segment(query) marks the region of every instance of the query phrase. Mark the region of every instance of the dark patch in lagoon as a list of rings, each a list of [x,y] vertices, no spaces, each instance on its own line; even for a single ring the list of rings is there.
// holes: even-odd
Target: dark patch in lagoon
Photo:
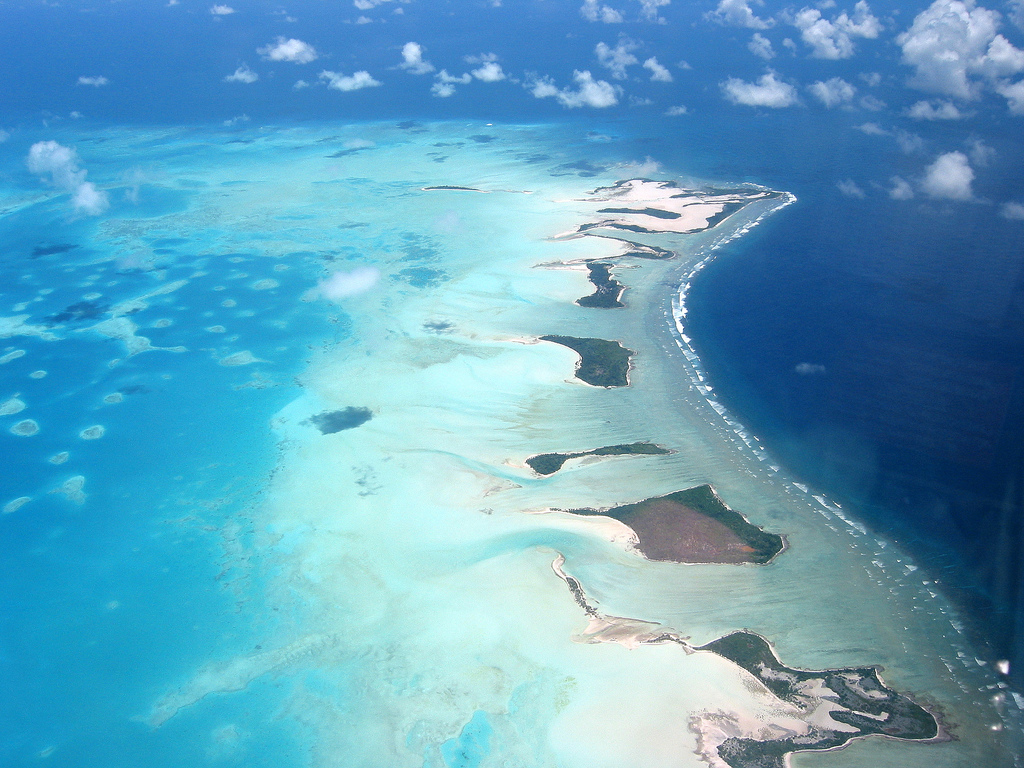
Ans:
[[[685,563],[743,563],[766,564],[785,549],[786,543],[782,536],[764,531],[724,504],[711,487],[706,484],[659,497],[654,497],[637,503],[618,506],[608,510],[582,509],[568,511],[574,514],[611,517],[629,526],[637,535],[639,542],[637,549],[649,560]]]
[[[444,271],[426,267],[409,267],[398,272],[394,279],[399,280],[404,280],[414,287],[419,288],[424,288],[433,287],[443,282],[448,276]]]
[[[70,321],[79,322],[86,320],[96,319],[101,316],[109,309],[109,305],[86,301],[82,301],[70,305],[60,312],[48,317],[47,320],[58,323]]]
[[[598,209],[597,213],[617,213],[646,215],[669,220],[681,218],[681,214],[674,212],[649,207],[641,209],[621,208],[606,208]]]
[[[717,747],[702,745],[732,768],[786,768],[788,755],[794,752],[831,750],[844,746],[853,739],[873,735],[881,735],[904,740],[932,740],[941,736],[936,717],[909,698],[887,687],[879,678],[877,666],[818,671],[795,669],[782,664],[766,639],[752,632],[738,631],[695,649],[715,653],[747,671],[778,698],[808,713],[813,712],[825,699],[839,706],[827,715],[837,723],[858,729],[854,731],[841,731],[813,725],[808,733],[775,740],[763,740],[733,736],[726,738]],[[692,720],[691,728],[702,737],[700,717]],[[816,694],[822,687],[832,695]]]
[[[56,244],[47,246],[43,245],[38,245],[34,247],[31,254],[31,258],[34,259],[44,256],[59,254],[68,252],[79,247],[77,244]]]
[[[611,276],[611,265],[605,262],[595,261],[589,261],[586,263],[589,273],[589,278],[596,289],[594,293],[576,300],[577,305],[590,308],[619,308],[625,306],[620,299],[625,287]]]
[[[334,411],[325,411],[312,416],[300,423],[313,425],[323,434],[330,434],[360,426],[371,419],[373,414],[369,408],[363,407],[350,407]]]
[[[565,163],[558,166],[551,171],[550,175],[555,176],[576,175],[584,178],[593,177],[606,170],[608,166],[600,166],[593,164],[588,161],[579,161],[571,163]]]
[[[476,135],[471,135],[469,138],[475,142],[480,143],[489,143],[494,141],[498,138],[492,135],[478,134]]]
[[[455,328],[454,324],[448,321],[430,321],[423,323],[423,329],[429,332],[440,334],[450,332]]]
[[[672,452],[660,446],[647,442],[638,442],[636,443],[607,446],[583,452],[539,454],[526,459],[526,463],[536,472],[541,475],[550,475],[560,470],[567,460],[587,456],[635,455],[664,455]]]
[[[576,351],[581,357],[574,375],[581,380],[594,386],[610,387],[629,386],[628,375],[630,359],[634,352],[622,346],[619,342],[593,338],[582,338],[553,335],[545,335],[541,340],[560,344]]]

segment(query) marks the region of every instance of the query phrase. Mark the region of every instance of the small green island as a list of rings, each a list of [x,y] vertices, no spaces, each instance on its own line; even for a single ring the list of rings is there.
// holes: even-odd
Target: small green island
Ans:
[[[682,563],[767,564],[786,548],[784,537],[763,530],[729,507],[720,499],[710,485],[705,484],[688,489],[605,510],[587,509],[567,510],[573,514],[611,517],[625,524],[636,533],[638,540],[637,549],[646,559]]]
[[[631,356],[636,353],[624,347],[619,342],[593,338],[583,338],[555,335],[545,335],[539,339],[563,345],[577,352],[581,359],[577,366],[575,374],[577,378],[593,386],[610,387],[629,386],[628,375]]]
[[[567,460],[589,456],[644,455],[664,455],[672,452],[660,446],[647,442],[636,442],[636,443],[607,446],[588,451],[565,453],[551,453],[534,455],[526,459],[526,463],[537,473],[541,475],[550,475],[559,471]]]
[[[692,725],[699,737],[705,758],[714,757],[733,768],[786,768],[788,755],[794,752],[838,749],[854,739],[872,735],[881,735],[903,740],[930,740],[941,736],[936,717],[909,698],[887,687],[879,677],[879,670],[876,666],[818,671],[795,669],[782,664],[765,638],[749,631],[737,631],[693,650],[714,653],[727,659],[746,671],[775,696],[809,714],[814,713],[826,701],[833,703],[825,721],[812,718],[810,732],[774,739],[730,735],[723,739],[717,723],[696,718]],[[837,727],[829,727],[829,720]]]
[[[625,287],[611,276],[611,269],[612,265],[605,262],[593,260],[586,263],[589,273],[589,278],[595,289],[594,293],[576,300],[577,305],[590,308],[618,308],[626,306],[620,300]]]

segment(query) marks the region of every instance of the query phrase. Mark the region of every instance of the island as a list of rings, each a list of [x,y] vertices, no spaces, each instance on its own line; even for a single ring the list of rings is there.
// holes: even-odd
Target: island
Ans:
[[[570,509],[571,514],[610,517],[623,523],[633,530],[637,537],[636,550],[649,560],[685,563],[767,564],[786,548],[784,536],[767,532],[747,521],[745,517],[727,506],[718,496],[710,485],[705,484],[688,489],[605,510],[593,509]]]
[[[581,306],[591,308],[618,308],[626,306],[620,300],[625,287],[611,276],[611,265],[606,262],[593,260],[585,262],[589,272],[589,278],[596,288],[594,293],[577,299],[575,303]]]
[[[789,729],[762,729],[760,733],[738,736],[739,723],[726,713],[706,713],[692,718],[691,729],[698,735],[700,756],[713,765],[724,763],[732,768],[785,768],[788,754],[799,751],[818,751],[836,749],[857,738],[873,735],[909,740],[932,740],[940,737],[939,723],[933,715],[909,698],[887,687],[879,677],[879,668],[875,666],[818,671],[794,669],[781,663],[765,638],[748,631],[738,631],[694,649],[719,655],[745,670],[772,695],[793,706],[801,713],[808,728],[800,733]]]
[[[555,335],[544,335],[539,340],[560,344],[576,351],[581,357],[574,375],[581,380],[594,386],[609,387],[628,386],[628,374],[631,356],[636,353],[622,346],[619,342],[593,338],[583,338]]]
[[[642,455],[665,455],[673,452],[660,446],[647,442],[636,442],[636,443],[607,446],[587,451],[567,453],[550,453],[534,455],[526,459],[526,463],[539,475],[550,475],[559,471],[567,460],[589,456]]]

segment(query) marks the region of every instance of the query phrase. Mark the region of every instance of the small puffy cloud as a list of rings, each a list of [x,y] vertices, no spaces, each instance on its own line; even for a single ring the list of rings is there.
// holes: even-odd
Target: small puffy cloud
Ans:
[[[299,90],[310,87],[310,83],[302,79],[296,81],[293,86],[292,86],[294,90]]]
[[[806,7],[797,13],[793,20],[793,25],[801,31],[801,39],[812,48],[812,57],[835,60],[850,58],[854,52],[853,37],[876,39],[881,31],[881,25],[878,19],[871,14],[869,6],[865,0],[861,0],[855,4],[853,17],[844,12],[830,21],[824,18],[819,9]]]
[[[423,56],[424,50],[421,45],[415,42],[408,42],[403,46],[402,51],[403,62],[400,66],[412,74],[420,75],[432,72],[436,68],[428,61],[424,60]]]
[[[1002,82],[996,85],[995,89],[997,93],[1007,99],[1009,112],[1014,115],[1024,115],[1024,79],[1013,84],[1008,81]]]
[[[1009,201],[1000,206],[1000,215],[1005,218],[1011,220],[1024,221],[1024,204],[1013,201]]]
[[[501,65],[494,61],[486,61],[478,68],[471,71],[472,76],[484,82],[497,82],[506,79],[506,75],[503,71]]]
[[[808,91],[826,107],[830,108],[850,103],[856,94],[856,87],[837,76],[826,81],[817,81],[808,86]]]
[[[985,144],[984,141],[978,138],[971,138],[967,143],[969,150],[969,156],[972,163],[976,166],[988,166],[995,158],[997,153],[995,149]]]
[[[796,365],[794,369],[797,374],[804,375],[821,375],[826,373],[826,368],[824,365],[805,362]]]
[[[367,292],[379,281],[380,273],[377,268],[365,266],[356,268],[349,272],[339,271],[334,273],[326,279],[318,283],[316,291],[322,297],[335,302]]]
[[[110,81],[104,76],[80,76],[77,81],[77,84],[98,87],[107,85]]]
[[[927,167],[921,185],[924,192],[934,198],[966,201],[973,199],[973,193],[971,187],[974,177],[974,173],[965,154],[958,151],[941,154],[932,164]]]
[[[583,4],[580,8],[580,13],[583,18],[592,22],[615,23],[622,23],[624,19],[620,12],[609,6],[599,4],[598,0],[584,0]]]
[[[639,0],[641,6],[640,13],[641,18],[647,21],[662,24],[666,23],[665,19],[659,16],[658,9],[669,5],[672,0]]]
[[[882,75],[878,72],[867,72],[857,75],[861,80],[870,87],[876,87],[882,82]]]
[[[915,195],[909,182],[898,176],[894,176],[890,178],[891,187],[888,192],[889,197],[894,200],[899,200],[903,201],[912,199]]]
[[[729,78],[721,84],[725,97],[734,104],[759,107],[782,108],[799,103],[795,87],[779,79],[773,70],[769,70],[754,83],[744,81],[737,78]]]
[[[209,14],[216,16],[224,16],[234,14],[235,10],[230,6],[222,4],[218,4],[212,6],[209,10]]]
[[[235,82],[249,84],[256,82],[259,78],[258,74],[249,68],[245,63],[238,67],[234,73],[223,78],[223,82]]]
[[[914,119],[935,121],[940,120],[957,120],[964,119],[967,115],[951,102],[942,100],[930,101],[921,100],[915,103],[907,110],[907,115]]]
[[[371,87],[376,87],[383,84],[376,80],[365,70],[356,72],[349,76],[336,72],[324,70],[319,75],[319,79],[327,83],[329,88],[345,92],[353,91]]]
[[[844,196],[860,199],[864,199],[866,196],[864,190],[851,179],[848,179],[837,182],[837,187]]]
[[[887,136],[891,134],[876,123],[872,122],[867,122],[859,126],[856,126],[856,130],[859,130],[867,135]]]
[[[673,106],[666,110],[665,115],[670,116],[680,116],[688,114],[688,108],[682,105],[676,105],[678,106]]]
[[[575,70],[573,76],[577,89],[566,88],[559,90],[550,77],[530,77],[525,84],[535,98],[553,97],[566,108],[577,108],[587,106],[595,108],[604,108],[616,105],[621,89],[603,80],[595,80],[590,71]]]
[[[896,142],[898,146],[903,153],[908,155],[922,153],[925,149],[925,144],[924,140],[920,135],[900,129],[896,131],[895,136]]]
[[[455,84],[467,84],[471,82],[473,78],[469,73],[465,73],[460,76],[454,76],[449,74],[446,70],[442,69],[436,76],[436,82],[431,86],[431,91],[436,97],[446,98],[452,96],[456,91]]]
[[[673,79],[669,70],[658,62],[655,56],[645,60],[642,66],[651,72],[651,81],[671,83]]]
[[[0,144],[5,142],[10,138],[10,134],[7,130],[0,129]]]
[[[886,108],[886,103],[880,99],[871,94],[867,94],[860,99],[860,104],[861,108],[870,111],[880,111]]]
[[[750,0],[720,0],[716,10],[706,15],[711,19],[729,25],[761,30],[769,28],[774,25],[774,21],[762,19],[756,15],[750,6]],[[763,0],[753,0],[758,6],[763,5]]]
[[[985,83],[1008,77],[1024,70],[1024,52],[1016,48],[998,32],[1000,16],[997,12],[976,6],[974,0],[937,0],[915,18],[910,28],[895,39],[901,47],[903,63],[913,67],[915,72],[909,83],[913,88],[962,99],[979,99]]]
[[[775,57],[775,53],[773,49],[771,41],[759,32],[755,32],[747,46],[749,51],[755,55],[767,61]]]
[[[106,193],[97,189],[93,183],[86,180],[87,171],[79,167],[79,159],[76,151],[51,140],[33,143],[26,159],[26,163],[30,172],[42,175],[49,174],[51,182],[54,186],[70,193],[75,211],[89,215],[97,215],[109,208],[109,200]]]
[[[627,75],[626,71],[627,67],[638,63],[638,58],[631,53],[639,47],[636,43],[624,37],[614,49],[603,42],[599,42],[594,49],[600,64],[609,69],[614,79],[626,79]]]
[[[602,80],[595,80],[589,71],[580,71],[576,70],[573,76],[574,81],[578,87],[574,90],[565,89],[558,93],[556,97],[558,101],[566,107],[573,108],[588,106],[596,108],[605,108],[617,104],[618,88]]]
[[[298,64],[310,63],[318,58],[318,53],[312,45],[294,38],[289,39],[279,36],[274,43],[262,47],[256,50],[264,59],[272,61],[292,62]]]

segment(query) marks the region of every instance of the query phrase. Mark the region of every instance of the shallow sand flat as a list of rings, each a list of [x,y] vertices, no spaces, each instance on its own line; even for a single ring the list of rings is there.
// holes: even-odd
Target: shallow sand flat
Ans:
[[[338,637],[337,651],[274,673],[292,685],[287,713],[313,734],[313,765],[441,766],[440,748],[482,709],[494,729],[488,765],[614,765],[701,766],[689,718],[719,710],[780,727],[789,722],[785,706],[751,690],[741,669],[712,654],[687,654],[679,647],[573,642],[588,627],[587,616],[549,565],[559,556],[603,613],[666,625],[700,645],[742,627],[769,637],[785,664],[812,670],[884,663],[887,685],[956,713],[960,742],[926,745],[888,741],[810,758],[820,765],[856,765],[869,753],[882,765],[945,767],[981,763],[999,749],[987,670],[957,658],[956,631],[892,549],[819,512],[814,501],[771,473],[730,432],[694,388],[670,332],[669,300],[685,264],[647,261],[618,274],[631,291],[628,309],[590,310],[572,304],[589,286],[583,273],[535,266],[592,257],[615,260],[623,244],[598,238],[548,239],[587,220],[588,207],[571,203],[619,179],[553,179],[515,159],[529,148],[562,152],[558,130],[492,128],[500,140],[463,149],[440,168],[424,154],[438,134],[404,135],[383,127],[358,127],[382,149],[327,161],[323,149],[295,151],[298,129],[236,155],[238,166],[206,169],[209,178],[241,176],[244,162],[262,171],[210,217],[244,243],[244,230],[271,229],[268,250],[328,248],[345,221],[366,222],[341,268],[370,263],[382,273],[377,285],[340,303],[352,322],[352,336],[316,353],[302,381],[307,393],[274,416],[283,451],[260,522],[260,546],[275,561],[268,599],[282,608],[280,630],[263,647],[283,648],[310,634]],[[615,538],[611,528],[562,514],[532,515],[523,512],[629,503],[708,482],[754,524],[787,536],[791,547],[771,565],[680,565],[647,561]],[[573,382],[574,351],[533,341],[545,333],[612,339],[637,352],[629,387],[607,391]],[[677,452],[568,467],[540,479],[523,464],[527,455],[648,440]],[[326,436],[302,421],[317,413],[351,407],[372,409],[372,420]],[[531,195],[469,195],[422,187],[446,184],[492,189],[531,189]],[[738,220],[685,242],[691,254],[744,223]],[[413,286],[406,271],[411,263],[444,272],[428,287]],[[277,233],[273,217],[292,210],[318,218]],[[188,679],[168,688],[190,691]]]

